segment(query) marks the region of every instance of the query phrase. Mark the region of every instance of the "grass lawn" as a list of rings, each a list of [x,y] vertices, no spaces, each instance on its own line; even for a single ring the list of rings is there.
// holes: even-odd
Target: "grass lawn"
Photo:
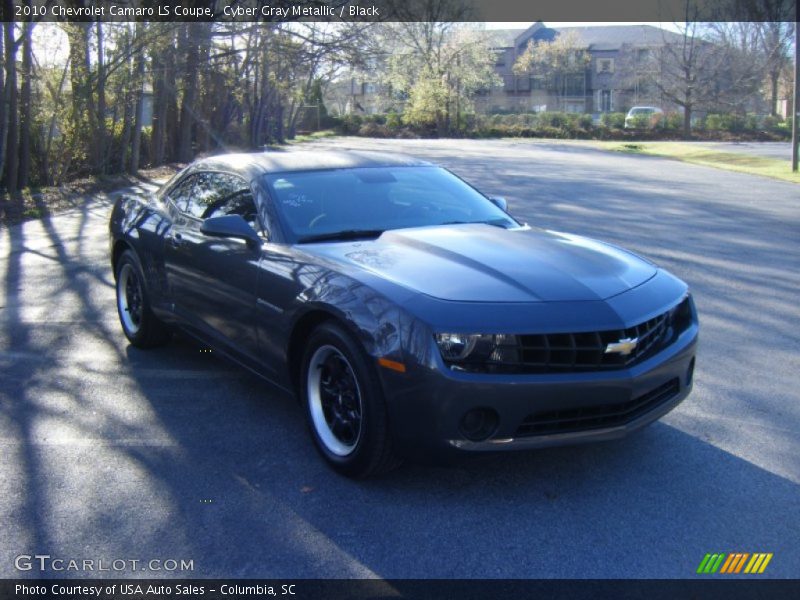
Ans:
[[[630,153],[656,156],[678,160],[689,163],[768,177],[800,184],[800,173],[792,173],[790,161],[751,155],[737,152],[722,152],[698,146],[692,143],[680,142],[597,142],[596,146],[609,150]]]

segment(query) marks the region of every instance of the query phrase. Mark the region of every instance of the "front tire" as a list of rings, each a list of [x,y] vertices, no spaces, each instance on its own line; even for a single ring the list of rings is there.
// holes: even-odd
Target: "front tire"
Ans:
[[[387,420],[384,396],[371,360],[358,342],[340,326],[332,322],[321,324],[311,335],[302,359],[300,391],[306,417],[316,448],[334,470],[348,477],[363,478],[390,470],[400,464],[393,451]]]
[[[144,274],[137,256],[132,250],[126,250],[119,258],[116,268],[116,302],[121,325],[124,333],[133,346],[141,348],[150,348],[162,345],[169,340],[169,332],[166,327],[152,312],[145,284]]]

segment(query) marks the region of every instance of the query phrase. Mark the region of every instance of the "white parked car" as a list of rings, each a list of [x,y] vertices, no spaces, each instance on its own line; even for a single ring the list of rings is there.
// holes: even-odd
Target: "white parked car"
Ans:
[[[664,117],[664,111],[658,107],[642,106],[635,106],[630,109],[626,116],[624,125],[625,129],[652,129],[661,124]]]

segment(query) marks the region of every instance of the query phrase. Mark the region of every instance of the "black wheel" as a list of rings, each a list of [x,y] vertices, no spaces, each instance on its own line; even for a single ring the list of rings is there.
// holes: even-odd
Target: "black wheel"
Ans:
[[[144,282],[144,275],[137,256],[134,252],[127,250],[119,258],[116,269],[116,296],[118,313],[123,331],[132,345],[141,348],[147,348],[163,345],[169,338],[169,332],[165,325],[152,313]]]
[[[371,361],[359,343],[339,325],[329,322],[321,325],[311,334],[302,361],[300,388],[301,398],[314,443],[320,453],[337,472],[350,477],[361,478],[387,471],[399,465],[392,448],[387,421],[384,397]]]

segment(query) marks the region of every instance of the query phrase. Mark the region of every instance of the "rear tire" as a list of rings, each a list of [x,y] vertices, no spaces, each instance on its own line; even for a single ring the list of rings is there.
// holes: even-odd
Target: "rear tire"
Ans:
[[[121,255],[116,266],[116,299],[118,313],[123,331],[132,345],[139,348],[151,348],[165,344],[170,336],[167,328],[152,312],[141,265],[137,256],[132,250],[126,250]]]
[[[340,326],[331,321],[318,326],[310,335],[302,360],[300,379],[300,396],[313,441],[317,449],[329,465],[339,473],[352,478],[364,478],[391,470],[401,464],[394,452],[388,426],[384,395],[371,360],[359,342]]]

